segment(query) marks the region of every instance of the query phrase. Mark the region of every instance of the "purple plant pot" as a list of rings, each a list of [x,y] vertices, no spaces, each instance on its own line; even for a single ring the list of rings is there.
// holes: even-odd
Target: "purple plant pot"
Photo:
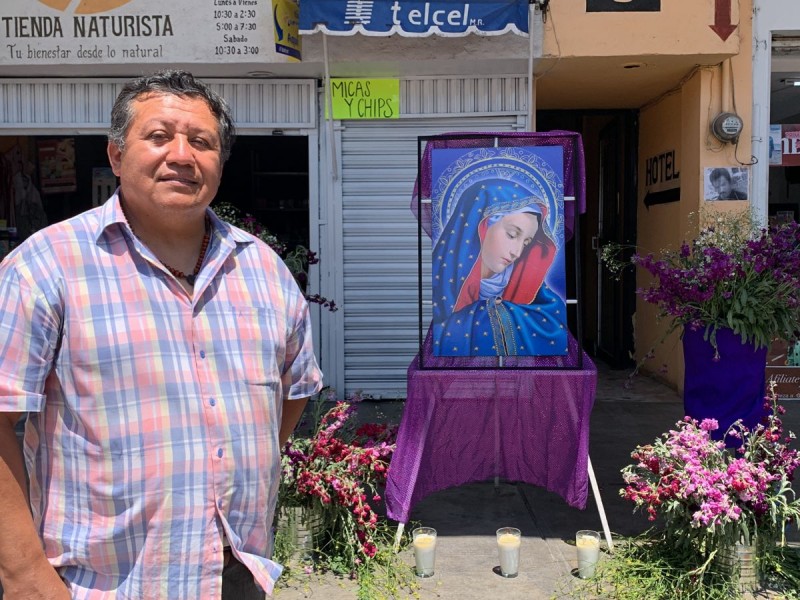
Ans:
[[[741,337],[729,329],[718,329],[716,335],[719,358],[715,360],[715,351],[711,344],[703,339],[704,328],[695,330],[685,327],[683,337],[685,370],[684,385],[684,407],[686,415],[700,421],[707,418],[717,419],[720,428],[711,435],[719,441],[736,420],[741,419],[748,428],[754,428],[767,413],[764,407],[766,392],[766,347],[757,350],[754,343],[742,343]],[[725,443],[730,447],[736,447],[741,443],[729,435]]]

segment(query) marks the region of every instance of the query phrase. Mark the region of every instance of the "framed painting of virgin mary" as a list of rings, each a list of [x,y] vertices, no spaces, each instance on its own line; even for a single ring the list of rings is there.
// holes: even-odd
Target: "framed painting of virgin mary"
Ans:
[[[551,356],[568,354],[564,237],[563,150],[560,146],[518,146],[514,147],[456,148],[433,149],[431,161],[431,192],[433,354],[439,356]]]

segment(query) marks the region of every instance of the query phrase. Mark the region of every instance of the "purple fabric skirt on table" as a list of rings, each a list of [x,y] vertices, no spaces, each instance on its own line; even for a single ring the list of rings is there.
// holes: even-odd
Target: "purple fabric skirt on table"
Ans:
[[[408,369],[408,394],[398,435],[397,446],[389,468],[385,497],[388,517],[407,524],[414,505],[430,494],[447,488],[498,477],[509,481],[529,483],[559,494],[569,505],[582,509],[586,507],[589,486],[588,457],[590,417],[595,398],[597,375],[595,366],[570,335],[569,355],[557,357],[507,357],[506,365],[520,367],[528,363],[545,369],[458,369],[455,364],[466,360],[488,363],[498,357],[430,357],[431,340],[429,334],[425,344],[425,363],[434,368],[421,369],[419,354]]]

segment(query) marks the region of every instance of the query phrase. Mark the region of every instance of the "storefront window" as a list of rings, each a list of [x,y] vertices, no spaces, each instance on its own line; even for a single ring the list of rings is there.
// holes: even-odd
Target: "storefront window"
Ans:
[[[102,135],[78,136],[0,136],[0,260],[16,245],[38,230],[50,224],[69,218],[104,202],[115,189],[117,182],[109,167],[107,155],[107,138]],[[222,183],[217,198],[230,203],[255,217],[290,248],[309,245],[309,183],[308,138],[304,136],[240,136],[234,145],[231,157],[225,166]]]
[[[769,216],[771,221],[799,220],[800,204],[800,36],[774,36],[773,41],[770,106],[769,159]]]

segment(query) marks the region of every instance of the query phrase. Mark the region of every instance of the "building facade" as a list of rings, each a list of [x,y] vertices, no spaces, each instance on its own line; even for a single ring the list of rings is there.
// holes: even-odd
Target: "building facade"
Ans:
[[[420,283],[430,280],[429,266],[419,267],[417,222],[410,209],[418,165],[417,137],[443,133],[564,129],[582,134],[586,158],[587,204],[575,250],[580,256],[577,284],[583,346],[618,368],[628,365],[661,335],[653,309],[635,298],[636,279],[615,282],[599,266],[596,248],[609,240],[652,248],[678,245],[689,227],[689,215],[707,202],[707,170],[724,166],[746,183],[749,201],[726,202],[726,207],[750,202],[768,211],[764,189],[775,172],[765,167],[764,141],[769,124],[763,66],[774,54],[758,45],[776,23],[788,23],[773,6],[790,4],[772,0],[754,8],[749,0],[603,0],[507,2],[511,15],[524,9],[528,21],[487,33],[473,29],[458,37],[446,35],[447,15],[456,23],[481,3],[460,4],[429,2],[380,2],[401,20],[444,24],[415,35],[371,35],[361,29],[337,36],[327,28],[295,38],[285,32],[296,19],[291,2],[224,3],[219,0],[172,2],[167,10],[154,0],[94,3],[93,13],[83,13],[85,3],[11,0],[0,9],[0,149],[11,172],[32,175],[49,221],[100,202],[108,113],[121,83],[129,77],[171,65],[185,67],[214,84],[232,104],[241,136],[225,174],[221,197],[249,210],[276,232],[320,252],[321,263],[313,268],[309,291],[334,298],[342,309],[316,312],[318,352],[328,384],[344,395],[359,391],[377,398],[404,398],[406,369],[419,348]],[[343,116],[333,111],[332,82],[353,79],[394,82],[397,88],[396,112]],[[655,364],[668,364],[666,379],[679,388],[682,378],[679,343],[659,348]],[[60,141],[75,154],[68,176],[56,176],[50,167]],[[739,116],[741,132],[726,140],[738,122],[719,115]],[[429,318],[429,303],[422,302],[422,322]],[[422,239],[423,256],[431,250]]]

